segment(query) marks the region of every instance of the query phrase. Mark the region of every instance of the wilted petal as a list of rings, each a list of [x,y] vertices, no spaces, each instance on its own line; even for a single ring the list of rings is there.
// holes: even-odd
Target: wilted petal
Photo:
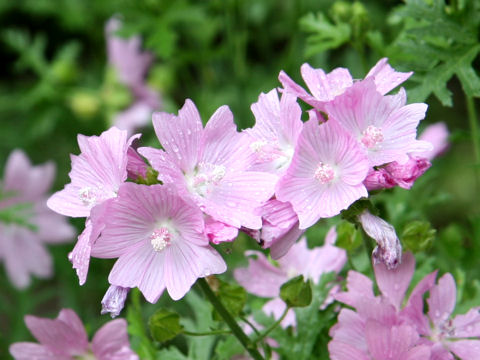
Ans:
[[[130,291],[130,288],[125,288],[120,286],[110,285],[108,289],[101,302],[102,306],[101,314],[111,313],[110,314],[112,318],[117,317],[120,313],[124,306],[125,301],[129,291]]]
[[[385,264],[389,270],[396,267],[401,261],[402,250],[400,242],[392,225],[388,224],[387,222],[380,218],[371,214],[367,209],[357,217],[366,233],[366,234],[377,242],[377,247],[374,249],[373,256],[375,263],[381,262]]]

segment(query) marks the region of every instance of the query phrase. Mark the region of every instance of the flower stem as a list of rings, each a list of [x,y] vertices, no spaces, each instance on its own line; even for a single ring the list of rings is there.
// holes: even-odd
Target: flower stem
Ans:
[[[256,343],[257,343],[262,340],[279,325],[283,321],[287,314],[290,309],[291,308],[287,306],[282,315],[276,322],[272,324],[269,328],[256,338],[255,338],[253,342]]]
[[[201,288],[205,295],[207,299],[211,302],[215,309],[227,324],[231,330],[233,334],[239,341],[252,357],[255,360],[265,360],[262,356],[258,351],[256,346],[243,331],[230,313],[224,306],[214,293],[204,278],[199,278],[197,282]]]
[[[213,331],[205,332],[197,332],[183,331],[182,333],[189,336],[203,336],[216,335],[227,334],[231,334],[233,333],[229,330],[211,330]]]
[[[478,187],[480,180],[480,140],[478,124],[478,120],[476,115],[476,111],[475,107],[474,98],[466,95],[466,104],[471,132],[472,141],[475,159],[475,166],[476,182]]]

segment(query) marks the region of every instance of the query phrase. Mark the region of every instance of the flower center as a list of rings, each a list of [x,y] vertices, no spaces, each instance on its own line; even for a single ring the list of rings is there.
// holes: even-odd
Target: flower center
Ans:
[[[80,189],[78,193],[79,198],[85,206],[94,206],[97,200],[97,195],[95,191],[90,187],[85,187],[81,189]]]
[[[216,165],[202,162],[198,164],[198,170],[196,174],[191,182],[192,189],[199,195],[203,197],[208,194],[212,192],[212,186],[218,185],[218,183],[222,180],[226,173],[226,168],[222,165]]]
[[[170,233],[166,227],[161,227],[154,230],[149,237],[152,246],[154,250],[154,251],[159,252],[166,248],[170,244],[172,237],[171,233]]]
[[[361,141],[367,148],[372,148],[383,141],[384,139],[381,129],[378,128],[372,125],[370,125],[363,131]]]
[[[314,177],[322,184],[326,184],[331,182],[335,177],[335,171],[330,165],[320,162],[315,172]]]

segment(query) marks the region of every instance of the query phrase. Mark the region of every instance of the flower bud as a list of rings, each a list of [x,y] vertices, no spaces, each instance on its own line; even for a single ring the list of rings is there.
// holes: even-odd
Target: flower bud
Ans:
[[[399,240],[396,234],[394,227],[379,217],[373,215],[367,210],[366,210],[357,217],[367,235],[376,241],[377,245],[372,253],[375,265],[380,262],[385,264],[388,269],[394,269],[401,261],[402,248]]]
[[[101,302],[102,306],[101,314],[110,313],[111,317],[114,318],[119,315],[124,306],[127,295],[131,288],[126,288],[114,285],[110,285],[108,289]]]

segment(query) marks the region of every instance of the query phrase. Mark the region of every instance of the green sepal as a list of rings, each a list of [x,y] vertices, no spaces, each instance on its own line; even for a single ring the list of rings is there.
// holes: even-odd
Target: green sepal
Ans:
[[[312,288],[310,280],[305,282],[303,275],[301,275],[291,279],[282,285],[280,289],[280,296],[282,300],[286,303],[288,307],[306,307],[311,303],[312,299]]]
[[[432,245],[436,234],[436,230],[431,228],[431,224],[427,221],[412,221],[405,226],[401,238],[405,250],[415,253],[429,249]]]
[[[183,327],[180,323],[180,316],[175,312],[165,309],[160,309],[153,314],[150,318],[148,322],[150,333],[153,339],[159,342],[165,342],[174,338],[183,332]]]

